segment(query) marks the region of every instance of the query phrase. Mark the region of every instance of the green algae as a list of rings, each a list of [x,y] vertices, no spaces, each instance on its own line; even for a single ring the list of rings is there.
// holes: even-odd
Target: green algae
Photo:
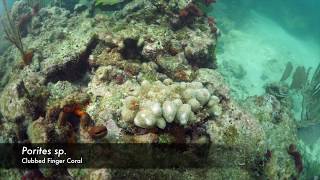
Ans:
[[[123,0],[96,0],[95,3],[97,6],[102,5],[102,6],[109,5],[115,5],[119,3],[123,2]]]
[[[104,99],[105,103],[106,101],[108,105],[116,109],[116,108],[120,108],[122,105],[122,101],[120,100],[124,99],[124,95],[120,92],[114,92],[112,95],[112,96],[107,97]]]
[[[174,143],[174,138],[168,134],[162,134],[160,135],[159,136],[159,143],[168,144],[172,143],[173,141]]]
[[[237,130],[235,126],[230,126],[224,131],[223,136],[223,141],[227,144],[235,144],[236,140],[238,139],[238,135],[239,135]]]

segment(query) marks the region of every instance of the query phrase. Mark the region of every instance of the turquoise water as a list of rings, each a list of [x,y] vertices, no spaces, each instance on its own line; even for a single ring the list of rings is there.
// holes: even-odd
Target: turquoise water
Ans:
[[[317,66],[320,62],[320,0],[308,0],[304,1],[294,0],[285,0],[281,1],[275,0],[262,1],[250,0],[241,1],[233,0],[227,1],[219,1],[210,14],[215,17],[221,32],[217,50],[217,56],[219,67],[219,71],[223,74],[226,81],[230,86],[232,95],[240,101],[250,96],[263,94],[265,91],[264,86],[268,83],[275,82],[279,82],[287,63],[290,62],[295,66],[303,66],[314,71]],[[320,174],[320,125],[313,125],[298,129],[298,134],[300,141],[300,148],[304,155],[306,177],[312,177]],[[293,111],[296,121],[301,120],[301,95],[298,93],[292,95],[293,101]]]
[[[13,5],[14,1],[15,0],[8,0],[7,3],[8,1],[8,6],[11,7]],[[3,7],[1,3],[0,6],[0,15],[3,11]]]
[[[320,7],[320,1],[283,1],[252,1],[221,1],[217,3],[212,13],[216,18],[221,31],[221,35],[218,45],[218,56],[221,72],[228,78],[233,88],[234,95],[239,98],[244,98],[248,95],[260,94],[264,91],[263,86],[265,83],[279,80],[287,62],[291,62],[297,66],[302,65],[309,67],[316,67],[320,60],[320,20],[319,22],[320,14],[316,7]],[[239,83],[236,74],[246,74],[243,79],[246,83]]]

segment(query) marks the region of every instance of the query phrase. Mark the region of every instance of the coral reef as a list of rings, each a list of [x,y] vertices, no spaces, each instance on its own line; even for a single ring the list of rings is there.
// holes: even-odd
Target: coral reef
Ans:
[[[6,82],[0,97],[1,129],[0,134],[1,140],[8,142],[55,143],[96,143],[100,142],[123,143],[160,143],[164,144],[179,143],[199,144],[210,143],[209,158],[212,164],[205,168],[182,171],[176,169],[144,170],[108,169],[39,169],[22,172],[0,170],[0,174],[14,173],[14,177],[29,177],[38,176],[57,179],[71,177],[75,179],[120,179],[125,176],[140,179],[156,179],[160,178],[177,179],[228,179],[250,179],[265,178],[288,179],[297,175],[294,159],[286,152],[290,144],[297,144],[292,120],[287,110],[288,102],[285,88],[275,85],[268,86],[266,95],[250,98],[240,106],[229,96],[229,89],[225,84],[223,78],[216,70],[215,49],[218,31],[214,19],[207,16],[202,7],[215,2],[211,0],[205,1],[176,0],[170,1],[141,0],[128,2],[123,8],[111,15],[97,14],[91,18],[90,8],[72,12],[76,7],[65,9],[62,0],[59,7],[42,7],[29,23],[28,32],[21,40],[34,50],[33,61],[26,67],[9,72],[10,77]],[[11,46],[0,58],[15,60],[18,53]],[[243,76],[246,74],[238,67],[235,72]]]
[[[263,168],[260,172],[262,176],[266,177],[279,178],[284,178],[299,177],[299,173],[296,171],[295,162],[288,153],[288,148],[291,144],[295,144],[298,142],[297,131],[296,125],[291,113],[291,106],[289,102],[289,96],[285,97],[279,96],[277,91],[270,91],[270,86],[267,86],[266,89],[271,94],[266,94],[262,96],[249,97],[243,104],[242,106],[247,109],[259,120],[266,135],[268,137],[267,142],[267,149],[272,152],[268,159],[270,159],[262,164]],[[281,175],[276,172],[282,171]]]

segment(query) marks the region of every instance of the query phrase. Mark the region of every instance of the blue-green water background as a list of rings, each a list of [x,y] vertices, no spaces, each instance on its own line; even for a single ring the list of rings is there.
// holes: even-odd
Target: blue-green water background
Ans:
[[[252,95],[259,95],[265,93],[264,86],[265,84],[279,81],[281,77],[287,62],[291,62],[296,66],[303,66],[314,69],[320,62],[320,0],[270,0],[266,1],[260,0],[219,0],[208,13],[216,19],[221,35],[218,40],[217,52],[217,56],[219,67],[218,69],[223,75],[230,87],[231,93],[235,98],[240,100]],[[303,153],[305,172],[305,178],[310,178],[320,175],[320,125],[315,125],[306,127],[298,130],[300,150],[309,153]],[[301,102],[298,101],[293,103],[293,111],[296,120],[300,119],[301,107]]]
[[[248,21],[247,16],[250,11],[254,10],[261,13],[283,26],[287,30],[294,35],[298,37],[315,38],[320,42],[320,1],[318,0],[270,0],[266,1],[262,0],[220,0],[215,6],[214,13],[218,18],[222,16],[228,16],[234,21],[239,24],[243,23],[244,21]],[[219,9],[222,5],[224,9]]]
[[[227,80],[231,80],[241,75],[246,75],[245,80],[254,87],[250,88],[244,84],[239,84],[229,83],[231,87],[235,91],[234,95],[242,99],[249,95],[254,95],[263,93],[263,85],[269,82],[278,81],[281,76],[287,62],[291,62],[296,66],[301,66],[310,67],[314,69],[320,61],[320,0],[307,0],[303,1],[299,0],[270,0],[266,1],[248,0],[219,0],[208,13],[215,18],[222,35],[218,38],[217,57],[220,70]],[[242,86],[242,93],[239,89],[238,85]],[[229,72],[236,71],[235,64],[239,72]]]
[[[11,7],[14,2],[14,0],[8,0],[10,1],[6,1],[8,2],[8,6]],[[0,8],[0,13],[1,15],[3,11],[3,7],[1,3]]]

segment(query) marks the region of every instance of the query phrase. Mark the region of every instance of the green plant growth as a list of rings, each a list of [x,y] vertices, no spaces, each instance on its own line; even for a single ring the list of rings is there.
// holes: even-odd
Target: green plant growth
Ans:
[[[95,5],[100,6],[98,5],[102,6],[111,5],[115,5],[119,3],[123,2],[123,0],[95,0]]]
[[[223,136],[223,141],[228,145],[233,144],[235,143],[238,136],[239,135],[237,130],[235,126],[230,126],[224,131]]]
[[[4,15],[0,17],[0,20],[5,34],[5,38],[18,49],[21,55],[23,61],[25,65],[31,64],[30,63],[32,59],[33,55],[34,54],[30,51],[25,51],[22,41],[22,39],[20,31],[13,20],[12,16],[7,4],[7,0],[2,0],[2,4],[4,8]]]

